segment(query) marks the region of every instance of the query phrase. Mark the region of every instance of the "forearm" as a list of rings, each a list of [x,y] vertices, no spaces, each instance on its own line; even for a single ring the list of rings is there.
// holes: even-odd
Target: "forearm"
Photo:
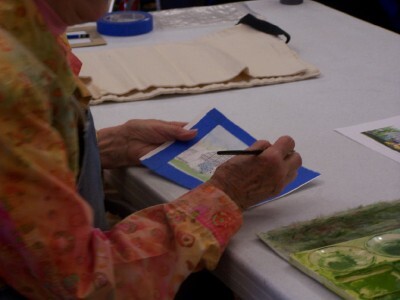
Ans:
[[[122,125],[101,129],[97,131],[97,139],[99,150],[102,168],[107,169],[115,168],[126,165],[126,156],[121,154],[126,153],[127,149],[123,149],[128,147],[125,136],[121,134],[122,132],[121,127]]]

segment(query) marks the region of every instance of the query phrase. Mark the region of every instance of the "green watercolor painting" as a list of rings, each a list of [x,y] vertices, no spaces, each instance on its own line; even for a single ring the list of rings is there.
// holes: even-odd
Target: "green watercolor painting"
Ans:
[[[289,261],[295,266],[327,287],[345,299],[358,299],[363,300],[372,299],[376,300],[381,299],[399,299],[400,291],[400,227],[399,229],[388,232],[349,241],[325,247],[294,253],[290,255]]]
[[[296,252],[314,249],[371,235],[378,233],[392,230],[400,227],[400,200],[387,202],[381,202],[365,206],[358,207],[329,216],[324,216],[311,220],[292,224],[266,232],[262,232],[258,234],[259,238],[287,261],[290,254]]]
[[[297,223],[258,234],[260,239],[281,257],[345,299],[374,300],[400,300],[400,200],[388,202],[381,202],[366,206],[357,207],[331,216],[325,216],[304,222]]]

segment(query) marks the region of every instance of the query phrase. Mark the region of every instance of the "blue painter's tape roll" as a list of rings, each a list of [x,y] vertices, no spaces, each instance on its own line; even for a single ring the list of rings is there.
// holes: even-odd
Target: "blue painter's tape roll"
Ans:
[[[131,36],[138,35],[150,32],[153,28],[153,18],[151,14],[145,12],[137,11],[119,11],[106,14],[102,18],[97,21],[97,31],[101,34],[113,36]]]

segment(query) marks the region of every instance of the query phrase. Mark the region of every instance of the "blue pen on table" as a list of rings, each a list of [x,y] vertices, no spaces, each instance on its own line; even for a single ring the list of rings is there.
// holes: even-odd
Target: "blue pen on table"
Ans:
[[[90,37],[89,33],[85,32],[70,32],[72,33],[67,33],[67,38],[70,39],[75,39],[90,38]]]

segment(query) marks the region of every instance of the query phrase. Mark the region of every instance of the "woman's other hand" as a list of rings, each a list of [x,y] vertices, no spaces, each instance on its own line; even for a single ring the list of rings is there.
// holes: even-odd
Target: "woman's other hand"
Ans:
[[[97,132],[98,138],[98,143],[100,152],[102,167],[108,169],[126,166],[141,165],[138,159],[167,141],[179,140],[184,141],[190,140],[196,136],[197,130],[189,130],[182,128],[188,123],[157,120],[152,119],[144,120],[136,120],[130,120],[121,125],[102,129]]]

